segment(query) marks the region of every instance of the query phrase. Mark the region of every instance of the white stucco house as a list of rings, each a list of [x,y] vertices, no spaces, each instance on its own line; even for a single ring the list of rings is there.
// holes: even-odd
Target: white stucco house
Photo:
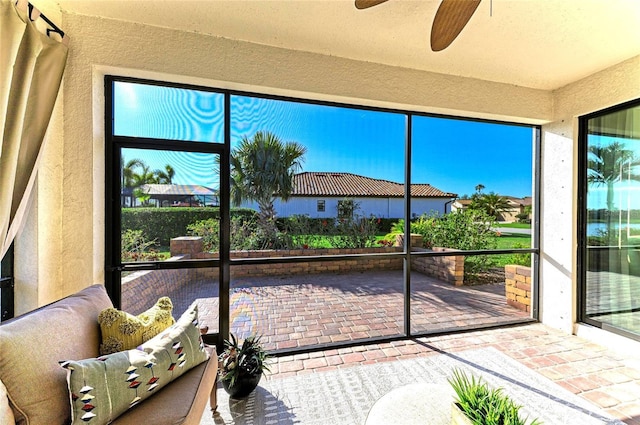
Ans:
[[[312,218],[326,218],[338,216],[338,203],[350,200],[360,208],[355,213],[368,217],[372,215],[379,218],[402,218],[404,214],[404,185],[400,183],[367,177],[350,173],[324,172],[304,172],[294,175],[295,188],[291,197],[285,202],[278,198],[274,204],[278,217],[287,217],[293,215],[307,215]],[[451,211],[451,205],[457,195],[453,193],[445,192],[428,184],[412,184],[411,189],[411,216],[434,213],[444,214]],[[258,210],[256,202],[247,202],[241,206]]]

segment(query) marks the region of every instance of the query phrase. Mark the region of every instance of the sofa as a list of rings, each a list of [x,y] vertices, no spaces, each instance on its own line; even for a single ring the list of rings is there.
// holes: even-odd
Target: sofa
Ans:
[[[0,413],[4,410],[5,418],[0,417],[1,424],[12,416],[17,425],[50,425],[71,423],[71,408],[74,398],[70,397],[68,371],[59,365],[60,361],[88,359],[98,361],[101,336],[97,318],[101,311],[113,306],[103,285],[93,285],[63,299],[16,318],[0,324]],[[202,350],[206,350],[208,359],[183,373],[156,391],[153,395],[127,410],[110,423],[117,425],[132,424],[199,424],[208,401],[214,413],[217,406],[216,397],[218,363],[215,348],[206,346],[200,341]]]

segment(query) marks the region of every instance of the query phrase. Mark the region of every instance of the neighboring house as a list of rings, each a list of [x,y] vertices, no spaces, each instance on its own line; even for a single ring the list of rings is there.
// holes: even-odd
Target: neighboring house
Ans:
[[[470,199],[456,199],[452,204],[451,209],[452,213],[454,211],[459,211],[467,209],[471,204],[472,200]]]
[[[525,208],[532,205],[532,197],[527,197],[521,198],[511,197],[507,197],[509,203],[511,207],[509,210],[505,211],[500,214],[499,221],[512,222],[518,220],[517,215],[525,213]],[[531,214],[529,214],[529,219],[531,218]]]
[[[149,203],[153,206],[159,207],[180,206],[219,206],[219,202],[217,194],[215,190],[199,185],[163,184],[146,184],[139,187],[143,193],[149,196]],[[123,191],[123,200],[130,198],[129,205],[139,206],[141,202],[134,197],[135,191],[126,187]]]
[[[525,208],[532,205],[532,197],[527,197],[521,198],[506,196],[507,199],[510,206],[510,209],[499,214],[498,221],[509,222],[517,221],[517,215],[525,212]],[[456,199],[451,206],[451,211],[463,210],[468,209],[472,202],[472,199]],[[530,214],[528,218],[531,218]]]
[[[343,202],[351,200],[359,207],[358,214],[366,216],[372,215],[379,218],[402,218],[404,214],[404,184],[395,182],[371,178],[350,173],[324,172],[305,172],[294,175],[295,189],[288,201],[284,202],[278,199],[274,202],[278,217],[287,217],[293,215],[307,215],[313,218],[338,216],[338,205]],[[411,189],[411,216],[418,216],[425,213],[437,212],[443,214],[451,211],[451,204],[457,195],[453,193],[445,192],[428,184],[412,184]],[[258,209],[257,204],[252,202],[242,205],[251,208]]]

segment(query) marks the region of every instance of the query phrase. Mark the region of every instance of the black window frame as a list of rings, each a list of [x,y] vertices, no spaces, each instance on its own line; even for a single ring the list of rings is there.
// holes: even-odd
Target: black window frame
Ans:
[[[196,142],[218,150],[209,153],[220,154],[220,188],[229,187],[230,171],[231,135],[230,96],[243,96],[328,106],[402,114],[406,117],[405,152],[405,232],[409,229],[411,205],[409,186],[411,179],[411,160],[412,118],[420,116],[526,127],[531,129],[533,134],[533,151],[532,160],[534,191],[534,219],[532,229],[532,244],[531,248],[461,251],[465,255],[484,255],[520,253],[531,253],[533,258],[532,275],[532,289],[535,295],[532,302],[530,319],[496,324],[483,325],[474,329],[492,328],[539,320],[539,258],[541,159],[541,126],[519,123],[417,112],[413,111],[266,94],[111,75],[106,75],[105,80],[105,188],[106,207],[105,228],[105,277],[107,290],[115,306],[119,308],[121,295],[120,280],[122,271],[171,269],[182,268],[219,267],[219,297],[220,313],[219,334],[204,340],[209,343],[215,342],[220,350],[225,336],[229,334],[229,296],[231,267],[249,264],[265,264],[294,263],[300,259],[295,257],[261,258],[230,258],[230,197],[228,191],[220,190],[220,223],[221,233],[220,258],[211,260],[190,260],[178,262],[150,262],[124,265],[120,263],[120,179],[115,177],[119,175],[119,156],[114,158],[114,147],[120,147],[124,142],[129,147],[145,149],[154,147],[183,150],[184,141],[135,138],[113,135],[113,82],[118,81],[214,92],[223,94],[225,99],[224,132],[224,145]],[[373,338],[277,351],[279,355],[311,352],[319,349],[338,348],[423,336],[437,335],[443,331],[411,332],[410,298],[411,294],[409,265],[412,257],[447,256],[447,252],[428,252],[412,253],[406,237],[403,252],[383,254],[323,255],[303,257],[305,261],[315,262],[336,261],[363,257],[390,258],[403,258],[405,283],[404,294],[404,333],[396,336]],[[448,330],[443,333],[450,333],[456,330]]]
[[[12,243],[4,257],[1,259],[0,270],[0,321],[5,321],[13,318],[15,314],[14,305],[14,244]]]
[[[221,192],[219,196],[220,210],[220,258],[213,259],[124,263],[120,259],[121,243],[121,207],[120,150],[124,148],[159,150],[164,149],[182,152],[197,152],[220,155],[220,187],[229,187],[229,163],[230,147],[229,132],[225,130],[224,143],[193,142],[189,141],[134,137],[115,135],[113,129],[114,103],[113,94],[115,82],[124,82],[220,93],[221,91],[203,87],[116,76],[106,75],[104,79],[105,101],[105,191],[106,202],[105,231],[105,287],[115,307],[121,308],[121,272],[144,270],[168,270],[219,267],[220,309],[219,333],[204,335],[205,342],[216,345],[218,351],[222,350],[225,337],[229,333],[228,322],[221,319],[228,316],[229,273],[228,268],[230,236],[229,231],[229,207],[230,201],[228,192]],[[225,110],[224,126],[229,127],[228,110]],[[223,93],[226,106],[229,102],[229,93]]]
[[[324,200],[317,200],[317,207],[316,211],[319,212],[325,212],[326,210],[326,201]]]

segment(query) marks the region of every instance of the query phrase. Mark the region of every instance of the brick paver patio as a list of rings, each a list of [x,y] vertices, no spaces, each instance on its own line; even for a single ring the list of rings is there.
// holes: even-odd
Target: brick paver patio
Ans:
[[[266,379],[277,379],[295,374],[318,373],[339,368],[487,347],[495,348],[572,392],[586,399],[630,425],[640,425],[640,355],[636,353],[621,353],[537,323],[517,326],[403,340],[380,344],[366,344],[345,348],[324,350],[275,358]],[[263,334],[267,349],[293,348],[379,336],[398,335],[402,334],[402,273],[393,271],[280,277],[262,277],[234,279],[232,283],[232,332],[242,337],[252,333]],[[503,284],[457,287],[413,272],[411,281],[412,317],[412,333],[420,331],[446,331],[453,328],[482,324],[498,324],[529,318],[528,314],[506,304]],[[178,311],[198,294],[202,322],[213,330],[217,329],[218,297],[210,282],[200,282],[186,294],[173,294],[172,299]]]
[[[277,379],[295,374],[318,373],[339,368],[432,355],[442,352],[457,352],[485,347],[493,347],[548,378],[559,385],[599,406],[611,415],[631,425],[640,425],[640,356],[636,353],[620,353],[540,324],[536,323],[521,326],[477,331],[466,333],[358,346],[348,348],[327,350],[275,358],[271,367],[272,373],[267,375],[267,379]]]
[[[251,334],[261,334],[266,349],[292,349],[315,345],[379,337],[397,336],[404,334],[402,271],[372,271],[347,274],[317,274],[294,276],[244,278],[232,280],[231,301],[231,332],[243,338]],[[528,319],[530,315],[506,304],[504,284],[493,284],[458,287],[418,273],[413,273],[411,280],[411,322],[412,333],[445,331],[451,329],[504,323]],[[218,313],[217,297],[199,298],[201,322],[212,330],[217,329]]]

